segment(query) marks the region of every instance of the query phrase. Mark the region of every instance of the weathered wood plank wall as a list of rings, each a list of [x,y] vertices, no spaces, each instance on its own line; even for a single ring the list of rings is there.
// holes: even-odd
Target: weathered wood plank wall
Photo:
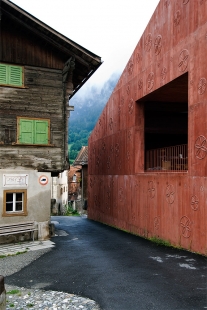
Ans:
[[[24,70],[25,88],[21,88],[1,87],[0,96],[1,107],[0,122],[0,167],[7,168],[13,168],[22,166],[33,169],[44,170],[62,170],[64,162],[66,159],[63,150],[65,129],[63,120],[64,118],[64,109],[62,83],[62,70],[54,70],[43,68],[25,66]],[[45,118],[50,120],[50,141],[51,147],[39,146],[34,145],[29,147],[14,145],[17,141],[17,117],[41,118]]]
[[[63,69],[63,63],[67,61],[67,55],[62,53],[54,48],[55,47],[36,36],[35,33],[25,29],[19,22],[13,20],[13,21],[4,14],[3,15],[3,20],[1,32],[1,49],[2,59],[4,59],[4,62],[12,63],[29,65],[41,67],[45,67],[57,69]]]

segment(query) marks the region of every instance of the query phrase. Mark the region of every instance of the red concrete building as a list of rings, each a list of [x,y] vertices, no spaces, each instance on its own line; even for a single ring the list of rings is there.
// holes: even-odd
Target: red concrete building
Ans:
[[[207,233],[207,99],[207,60],[206,56],[207,46],[207,1],[177,0],[161,0],[158,5],[141,38],[131,56],[89,139],[89,143],[88,218],[93,219],[147,238],[153,237],[169,241],[172,245],[177,246],[206,255],[207,251],[206,237]]]

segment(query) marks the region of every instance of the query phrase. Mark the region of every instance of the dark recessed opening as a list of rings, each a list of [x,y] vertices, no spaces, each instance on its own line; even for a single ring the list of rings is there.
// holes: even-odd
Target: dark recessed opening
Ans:
[[[185,74],[139,100],[144,106],[144,121],[145,125],[144,128],[145,162],[145,170],[187,170],[187,154],[188,132],[188,73]]]

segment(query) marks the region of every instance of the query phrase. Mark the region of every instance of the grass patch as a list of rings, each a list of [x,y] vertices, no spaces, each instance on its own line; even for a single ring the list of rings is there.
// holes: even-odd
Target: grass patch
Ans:
[[[0,255],[0,259],[3,258],[10,256],[14,256],[22,254],[27,253],[27,250],[23,251],[19,251],[14,254]]]
[[[64,214],[66,216],[80,216],[80,214],[76,211],[78,210],[72,210],[74,209],[70,206],[72,205],[68,205],[66,208],[66,210]]]
[[[0,258],[5,258],[7,256],[5,255],[0,255]]]
[[[8,291],[7,294],[19,294],[21,292],[17,289],[13,289],[15,290]]]
[[[169,247],[173,247],[171,243],[169,241],[165,240],[155,237],[152,237],[148,239],[150,240],[150,241],[157,244],[158,245]]]
[[[19,251],[14,255],[18,255],[22,254],[27,253],[27,250],[23,251]]]
[[[29,308],[34,306],[34,304],[30,303],[29,302],[26,306]]]

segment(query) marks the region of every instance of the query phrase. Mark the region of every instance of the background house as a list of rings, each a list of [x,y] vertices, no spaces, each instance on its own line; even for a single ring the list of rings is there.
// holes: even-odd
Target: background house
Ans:
[[[207,115],[206,105],[207,99],[207,67],[205,63],[206,47],[207,12],[207,1],[171,1],[161,0],[158,5],[143,34],[134,50],[89,139],[89,202],[88,217],[147,238],[156,238],[166,240],[173,245],[204,254],[207,250],[206,242],[207,234],[207,186],[206,182],[207,164],[207,125],[206,121]]]
[[[82,208],[82,204],[81,193],[82,192],[81,185],[81,166],[75,166],[71,165],[69,170],[68,173],[68,189],[69,187],[68,194],[68,201],[74,210],[79,210],[80,212]]]
[[[69,175],[69,201],[72,202],[74,207],[81,213],[85,210],[87,209],[88,187],[88,146],[83,146],[79,152],[73,164],[70,168]]]
[[[54,215],[60,215],[65,213],[68,203],[68,170],[64,170],[63,172],[59,173],[58,177],[52,177],[51,180],[51,213]]]
[[[81,167],[81,194],[82,206],[83,208],[87,208],[88,192],[88,146],[83,146],[77,156],[73,164],[73,166],[77,166],[80,165]]]
[[[69,168],[68,151],[68,119],[70,110],[74,109],[69,106],[69,99],[74,95],[101,64],[100,57],[92,53],[54,30],[8,0],[0,0],[0,89],[0,224],[15,223],[30,220],[35,221],[41,230],[41,239],[48,237],[48,226],[50,221],[51,199],[51,177],[56,176]]]

